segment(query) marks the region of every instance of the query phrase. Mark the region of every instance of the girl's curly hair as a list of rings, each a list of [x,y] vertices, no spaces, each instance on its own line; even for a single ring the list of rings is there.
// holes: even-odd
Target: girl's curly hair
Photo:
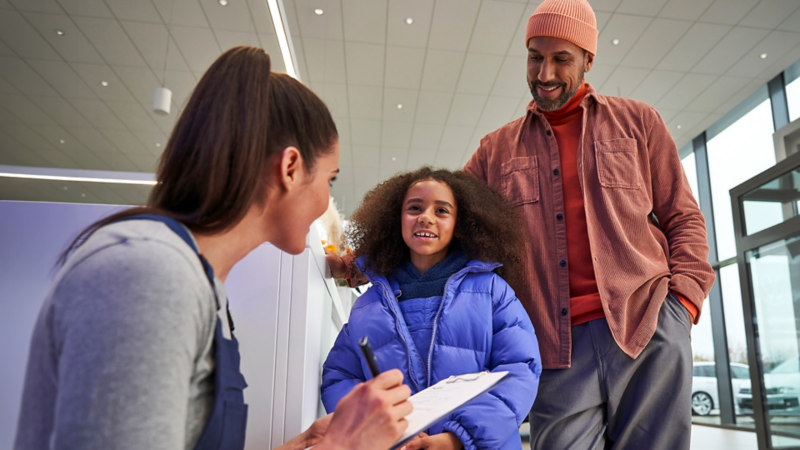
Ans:
[[[409,250],[402,237],[401,218],[404,198],[409,188],[415,183],[426,180],[436,180],[449,186],[456,201],[457,215],[453,239],[449,248],[460,248],[468,258],[504,264],[497,272],[514,288],[521,266],[521,253],[524,247],[524,241],[520,219],[513,207],[504,197],[485,183],[464,171],[435,170],[427,166],[412,172],[401,173],[387,180],[368,192],[352,216],[346,234],[347,242],[354,250],[356,256],[367,255],[367,268],[382,274],[390,274],[409,257]]]

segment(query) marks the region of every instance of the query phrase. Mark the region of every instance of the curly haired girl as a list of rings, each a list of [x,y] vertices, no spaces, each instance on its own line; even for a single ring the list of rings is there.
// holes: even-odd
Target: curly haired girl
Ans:
[[[353,306],[349,320],[340,333],[323,369],[322,399],[327,411],[333,411],[339,400],[366,377],[368,368],[358,355],[358,339],[368,335],[382,370],[396,368],[402,371],[409,386],[415,393],[453,375],[484,371],[508,371],[513,375],[510,380],[453,412],[405,445],[405,449],[521,449],[518,428],[530,409],[536,396],[541,367],[537,340],[531,322],[513,290],[501,275],[513,280],[523,246],[518,219],[511,206],[487,185],[466,173],[425,168],[395,176],[369,192],[351,218],[348,239],[355,252],[357,268],[373,285]]]

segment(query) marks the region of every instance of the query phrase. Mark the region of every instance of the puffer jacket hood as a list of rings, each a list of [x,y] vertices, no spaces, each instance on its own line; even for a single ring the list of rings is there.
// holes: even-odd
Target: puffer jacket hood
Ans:
[[[358,352],[357,340],[365,335],[369,337],[381,370],[398,369],[404,374],[404,381],[415,393],[450,376],[487,370],[511,372],[511,379],[452,413],[429,429],[429,435],[449,431],[457,435],[466,449],[521,449],[518,428],[535,400],[541,368],[538,344],[530,319],[508,284],[493,271],[501,264],[473,260],[449,278],[433,326],[433,338],[429,348],[417,349],[396,300],[399,293],[397,281],[368,269],[362,256],[355,263],[374,285],[358,299],[352,309],[349,321],[341,331],[323,367],[322,400],[328,412],[333,411],[340,399],[359,383],[365,381],[369,370]]]

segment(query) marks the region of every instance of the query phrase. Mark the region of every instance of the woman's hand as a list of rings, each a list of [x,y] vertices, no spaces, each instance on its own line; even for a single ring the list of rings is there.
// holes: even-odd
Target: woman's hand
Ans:
[[[404,445],[400,450],[416,450],[420,449],[435,450],[459,450],[463,449],[463,445],[456,435],[450,432],[444,432],[436,435],[430,436],[425,433],[421,433]]]
[[[407,428],[409,423],[404,419],[414,408],[408,400],[411,394],[410,388],[402,383],[403,375],[398,369],[392,369],[369,381],[358,385],[347,395],[340,400],[326,433],[315,449],[326,450],[336,449],[361,450],[387,449],[392,446]]]
[[[334,413],[332,413],[318,419],[303,433],[305,442],[304,448],[307,448],[316,445],[326,434],[330,425]]]
[[[335,279],[344,279],[346,272],[346,267],[341,257],[327,250],[325,250],[326,261],[328,266],[330,269],[331,277]]]

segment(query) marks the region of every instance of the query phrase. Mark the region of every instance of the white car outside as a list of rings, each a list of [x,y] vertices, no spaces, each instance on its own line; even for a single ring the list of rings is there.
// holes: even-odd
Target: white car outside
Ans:
[[[712,410],[719,408],[718,385],[716,374],[715,362],[695,362],[693,369],[692,398],[692,413],[703,416],[709,415]],[[744,388],[749,389],[751,385],[749,374],[749,366],[737,363],[730,363],[732,388],[734,395]],[[738,402],[734,402],[737,415],[739,411]]]

